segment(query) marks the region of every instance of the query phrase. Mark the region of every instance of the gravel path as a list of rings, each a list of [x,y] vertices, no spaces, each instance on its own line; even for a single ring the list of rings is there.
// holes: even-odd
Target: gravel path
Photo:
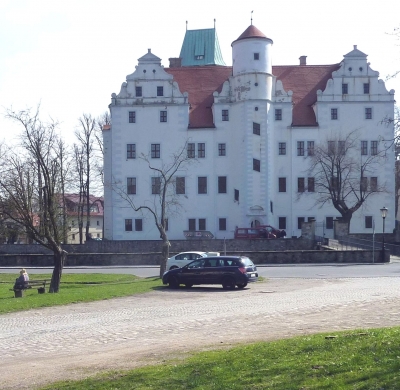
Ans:
[[[96,302],[33,310],[0,316],[0,389],[33,389],[55,380],[84,378],[103,370],[131,368],[175,358],[183,358],[193,351],[229,346],[243,342],[282,338],[311,333],[359,328],[369,328],[400,325],[400,287],[399,278],[338,279],[331,280],[315,279],[275,279],[251,285],[244,290],[226,291],[218,287],[195,287],[191,289],[171,290],[167,288],[142,295]]]

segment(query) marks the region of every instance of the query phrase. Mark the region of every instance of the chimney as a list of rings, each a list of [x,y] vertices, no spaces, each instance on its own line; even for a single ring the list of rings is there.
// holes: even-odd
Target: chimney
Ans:
[[[301,56],[299,57],[300,63],[300,65],[307,65],[306,60],[307,56]]]
[[[181,62],[182,58],[169,58],[169,64],[170,62],[169,67],[172,68],[177,68],[181,67]]]

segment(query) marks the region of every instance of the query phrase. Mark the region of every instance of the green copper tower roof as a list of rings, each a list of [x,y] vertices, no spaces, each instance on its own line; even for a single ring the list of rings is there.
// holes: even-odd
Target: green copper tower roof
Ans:
[[[222,56],[215,27],[211,29],[187,30],[185,35],[180,54],[181,61],[181,66],[193,66],[216,65],[226,66]]]

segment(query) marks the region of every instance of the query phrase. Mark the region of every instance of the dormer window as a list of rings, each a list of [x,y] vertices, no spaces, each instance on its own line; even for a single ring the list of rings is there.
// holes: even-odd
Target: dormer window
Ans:
[[[254,53],[254,60],[259,60],[259,53]]]

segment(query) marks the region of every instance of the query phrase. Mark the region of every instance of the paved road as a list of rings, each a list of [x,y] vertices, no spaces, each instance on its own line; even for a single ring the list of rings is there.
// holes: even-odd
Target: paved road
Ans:
[[[271,278],[333,278],[364,277],[384,277],[393,276],[400,277],[400,262],[394,257],[391,263],[383,264],[337,264],[317,265],[313,264],[301,265],[265,265],[257,266],[260,276]],[[159,276],[159,267],[151,266],[139,266],[117,267],[65,267],[63,273],[113,273],[134,274],[141,277]],[[45,268],[28,268],[29,274],[42,273],[51,273],[51,267]],[[15,267],[0,267],[0,273],[19,273],[19,268]]]
[[[317,332],[345,329],[400,325],[400,307],[397,300],[400,295],[400,285],[398,277],[377,277],[371,278],[326,279],[278,278],[262,283],[252,284],[244,290],[226,291],[219,287],[200,287],[189,289],[172,290],[164,288],[143,295],[96,302],[35,310],[0,316],[0,352],[1,356],[0,377],[3,389],[29,389],[55,379],[80,378],[103,369],[129,368],[187,354],[191,350],[229,345],[239,342],[273,339]]]

